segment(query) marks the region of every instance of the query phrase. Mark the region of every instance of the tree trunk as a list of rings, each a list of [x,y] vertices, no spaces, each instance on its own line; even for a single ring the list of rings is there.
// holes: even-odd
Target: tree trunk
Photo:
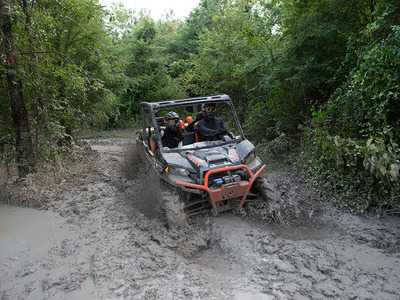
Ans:
[[[33,95],[32,100],[36,102],[31,107],[31,116],[34,116],[33,121],[33,128],[31,129],[35,158],[36,162],[38,158],[39,148],[39,131],[40,125],[44,125],[46,122],[41,114],[44,110],[44,106],[42,98],[43,92],[41,85],[35,85],[31,91],[32,95]],[[31,59],[28,64],[28,69],[30,76],[37,78],[40,76],[40,72],[38,70],[37,65],[39,65],[39,57],[37,53],[36,48],[34,41],[31,16],[29,10],[29,5],[28,0],[22,0],[22,8],[25,15],[25,29],[28,37],[30,53],[30,57]],[[34,1],[31,1],[31,5],[34,6]]]
[[[23,91],[23,82],[19,75],[18,64],[16,52],[13,37],[12,25],[8,0],[0,0],[0,26],[1,34],[0,39],[2,46],[2,50],[1,59],[4,66],[7,71],[7,75],[8,89],[13,123],[15,134],[15,140],[16,154],[18,169],[18,173],[19,177],[25,177],[32,169],[34,165],[34,156],[28,114],[25,103],[25,99]]]

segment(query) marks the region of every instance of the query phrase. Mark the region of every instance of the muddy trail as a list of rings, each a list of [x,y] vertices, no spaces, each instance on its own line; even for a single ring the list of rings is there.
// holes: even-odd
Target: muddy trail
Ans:
[[[274,182],[277,189],[268,201],[264,199],[252,199],[242,211],[221,214],[216,217],[206,214],[197,218],[189,228],[178,230],[169,229],[158,205],[160,188],[155,177],[144,175],[143,165],[137,160],[131,139],[113,138],[87,141],[93,151],[94,166],[78,178],[64,180],[51,188],[35,186],[32,182],[10,184],[6,202],[13,204],[21,204],[38,208],[24,208],[0,203],[0,299],[398,299],[400,292],[400,219],[395,217],[358,217],[336,209],[319,198],[318,193],[307,191],[291,172],[278,172],[266,174],[269,181]]]

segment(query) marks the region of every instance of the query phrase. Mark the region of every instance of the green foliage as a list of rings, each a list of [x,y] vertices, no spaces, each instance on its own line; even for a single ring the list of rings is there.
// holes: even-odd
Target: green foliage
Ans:
[[[190,54],[197,54],[199,50],[199,39],[201,34],[206,30],[210,30],[215,26],[212,18],[214,10],[213,9],[218,6],[220,1],[216,0],[203,0],[189,15],[184,25],[177,27],[177,33],[173,40],[170,41],[170,53],[175,56],[176,61],[180,59],[186,61],[190,60]]]
[[[19,75],[24,83],[23,91],[29,115],[32,130],[31,134],[34,142],[34,151],[37,160],[49,160],[56,159],[57,155],[65,147],[71,146],[73,142],[73,130],[82,125],[86,124],[98,114],[94,109],[98,103],[103,103],[106,108],[111,99],[111,91],[116,91],[121,85],[121,69],[115,63],[110,39],[103,20],[105,12],[101,7],[98,0],[75,0],[71,1],[27,1],[25,8],[23,2],[15,1],[10,1],[15,43],[18,50]],[[9,104],[6,97],[2,97],[2,113],[9,110]],[[11,128],[11,118],[2,118],[2,128]],[[14,144],[14,129],[5,131],[11,138],[11,145]]]
[[[319,110],[314,109],[314,116],[311,123],[306,151],[307,166],[316,179],[321,180],[338,195],[344,196],[344,202],[355,210],[362,211],[370,207],[388,207],[398,212],[399,207],[400,179],[399,173],[400,167],[400,120],[399,116],[400,108],[399,88],[400,78],[400,26],[391,24],[391,17],[399,13],[393,6],[387,6],[376,21],[367,27],[358,43],[362,45],[357,52],[359,59],[355,67],[350,73],[346,82],[340,87],[336,91],[325,105]]]
[[[256,140],[274,139],[282,133],[289,136],[298,134],[298,126],[310,115],[309,111],[313,103],[324,102],[344,79],[346,68],[340,68],[346,56],[346,45],[350,36],[369,22],[362,18],[372,16],[366,1],[349,2],[340,0],[310,1],[278,1],[242,0],[240,1],[220,1],[219,5],[210,6],[213,25],[200,35],[198,50],[192,56],[193,68],[185,74],[183,84],[189,94],[206,94],[224,92],[231,96],[239,112],[239,117],[248,136]],[[265,131],[265,127],[274,128],[277,133],[272,135]]]
[[[127,78],[124,85],[124,89],[119,96],[119,100],[117,105],[119,113],[119,122],[114,125],[119,126],[123,124],[127,124],[137,120],[140,114],[140,103],[143,102],[161,101],[167,99],[185,98],[186,94],[180,86],[180,74],[189,66],[182,60],[173,60],[177,57],[170,53],[170,44],[174,37],[176,30],[180,23],[175,20],[160,21],[156,22],[147,16],[140,16],[132,30],[132,35],[123,36],[120,42],[120,50],[126,58],[127,62],[125,66],[125,74]]]

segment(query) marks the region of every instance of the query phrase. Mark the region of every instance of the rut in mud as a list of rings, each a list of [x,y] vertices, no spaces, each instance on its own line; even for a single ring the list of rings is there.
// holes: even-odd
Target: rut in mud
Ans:
[[[295,177],[287,172],[268,173],[266,180],[270,190],[269,203],[259,199],[250,200],[244,210],[214,216],[206,215],[197,217],[193,226],[179,230],[169,230],[159,202],[162,191],[156,178],[144,176],[143,167],[133,150],[132,140],[126,139],[88,140],[89,145],[96,151],[94,168],[77,179],[62,182],[55,188],[38,187],[33,184],[18,185],[19,198],[11,186],[9,201],[39,206],[48,211],[0,205],[0,299],[9,299],[209,299],[397,299],[400,292],[399,218],[357,217],[334,209],[315,194],[307,191]]]

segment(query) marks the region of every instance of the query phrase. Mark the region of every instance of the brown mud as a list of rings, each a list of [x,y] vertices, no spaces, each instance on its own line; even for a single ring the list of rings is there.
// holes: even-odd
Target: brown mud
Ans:
[[[63,179],[49,185],[39,185],[33,180],[9,183],[7,193],[3,190],[2,194],[8,204],[0,204],[0,299],[397,299],[400,294],[400,221],[398,217],[355,216],[336,209],[303,186],[298,178],[290,172],[276,172],[265,175],[273,194],[269,199],[252,199],[242,211],[221,214],[216,217],[207,214],[197,218],[189,228],[177,230],[168,229],[165,218],[158,204],[161,189],[156,178],[148,174],[135,153],[131,139],[110,138],[87,141],[94,151],[91,156],[94,165],[80,176]],[[9,203],[27,206],[31,208],[14,206]]]

